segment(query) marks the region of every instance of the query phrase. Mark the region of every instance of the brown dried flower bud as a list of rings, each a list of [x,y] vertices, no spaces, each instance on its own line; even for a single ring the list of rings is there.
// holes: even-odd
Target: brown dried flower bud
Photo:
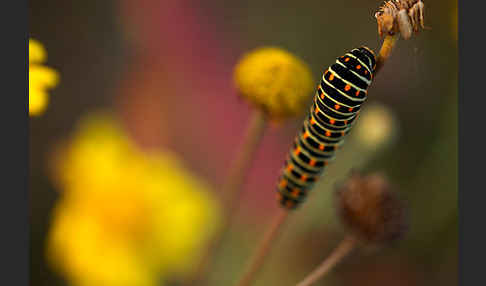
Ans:
[[[336,201],[339,214],[342,220],[357,237],[367,242],[374,243],[387,243],[398,239],[402,237],[407,228],[404,204],[398,197],[385,177],[381,174],[375,174],[364,176],[354,171],[343,185],[337,189],[336,196]]]
[[[422,0],[394,0],[390,1],[387,1],[380,7],[378,12],[374,13],[377,20],[378,28],[378,32],[381,37],[388,35],[393,35],[399,32],[403,38],[407,39],[411,38],[413,33],[418,33],[420,28],[424,29],[424,10],[425,6]]]

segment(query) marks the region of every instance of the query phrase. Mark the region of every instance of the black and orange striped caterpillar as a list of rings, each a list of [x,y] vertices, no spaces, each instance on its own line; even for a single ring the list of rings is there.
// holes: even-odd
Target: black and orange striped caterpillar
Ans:
[[[360,107],[367,97],[367,90],[373,78],[373,73],[376,67],[376,60],[373,51],[365,46],[352,50],[337,59],[335,63],[325,71],[319,84],[309,115],[304,122],[301,132],[296,136],[293,147],[288,155],[277,186],[278,199],[280,204],[287,209],[293,209],[306,199],[307,194],[324,170],[326,165],[334,158],[335,152],[343,143],[343,138],[350,132],[351,128],[359,113]]]

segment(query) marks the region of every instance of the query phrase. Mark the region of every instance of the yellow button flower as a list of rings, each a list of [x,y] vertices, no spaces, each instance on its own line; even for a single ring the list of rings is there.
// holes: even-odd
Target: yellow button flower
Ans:
[[[50,262],[72,285],[83,286],[148,286],[163,285],[160,281],[172,275],[182,275],[189,271],[218,222],[219,206],[210,194],[210,188],[205,181],[191,173],[176,155],[166,151],[147,154],[137,148],[111,116],[98,115],[81,122],[74,136],[62,150],[56,165],[57,180],[63,191],[53,213],[51,226],[47,241],[47,256]]]
[[[29,38],[29,116],[37,116],[42,114],[48,105],[49,97],[47,90],[56,86],[59,81],[59,76],[56,71],[48,67],[41,65],[46,61],[47,55],[46,51],[40,42]]]
[[[308,110],[309,104],[309,100],[312,95],[314,83],[311,72],[307,64],[287,51],[276,47],[263,47],[252,51],[245,55],[238,63],[235,69],[234,76],[236,86],[240,95],[258,108],[261,108],[271,116],[277,118],[283,118],[301,114]]]

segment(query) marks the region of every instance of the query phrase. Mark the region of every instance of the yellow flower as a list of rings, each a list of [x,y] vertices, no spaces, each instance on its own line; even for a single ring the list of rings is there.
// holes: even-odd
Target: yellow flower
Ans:
[[[42,44],[35,40],[29,38],[29,116],[37,116],[42,114],[48,105],[49,97],[47,90],[56,86],[59,81],[59,76],[56,71],[48,67],[42,65],[46,60],[47,54]]]
[[[310,70],[307,64],[287,51],[276,47],[264,47],[252,51],[245,55],[238,63],[235,69],[234,77],[237,89],[240,95],[248,100],[254,105],[261,108],[271,116],[278,118],[282,118],[297,115],[307,111],[310,97],[311,98],[314,84]]]
[[[355,133],[356,138],[361,146],[370,149],[378,150],[385,147],[396,139],[398,124],[393,112],[385,105],[376,102],[368,104],[363,110],[356,124]]]
[[[203,180],[193,175],[174,154],[167,152],[148,154],[139,150],[112,118],[104,115],[89,118],[79,125],[75,136],[64,149],[57,166],[57,177],[63,190],[61,197],[54,210],[47,242],[47,256],[51,264],[75,286],[144,286],[161,285],[159,279],[173,275],[187,273],[217,224],[219,212],[219,207],[210,195],[210,188]]]

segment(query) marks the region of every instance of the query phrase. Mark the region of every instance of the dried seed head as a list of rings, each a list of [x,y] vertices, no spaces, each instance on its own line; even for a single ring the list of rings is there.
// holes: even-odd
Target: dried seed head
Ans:
[[[420,28],[424,29],[424,3],[420,0],[393,0],[391,1],[387,1],[380,7],[378,12],[374,13],[377,20],[378,28],[378,32],[381,37],[388,35],[393,35],[399,32],[404,39],[408,39],[412,37],[413,32],[418,33]]]
[[[393,191],[391,186],[385,177],[380,174],[375,174],[363,176],[355,171],[350,177],[336,192],[336,201],[339,213],[342,220],[356,236],[367,242],[374,243],[385,243],[393,241],[402,237],[407,228],[407,224],[405,218],[404,205]]]

